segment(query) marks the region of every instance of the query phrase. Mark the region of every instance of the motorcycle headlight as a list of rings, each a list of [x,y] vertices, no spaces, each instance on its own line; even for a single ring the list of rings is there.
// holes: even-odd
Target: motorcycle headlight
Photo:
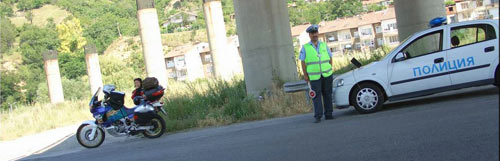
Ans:
[[[344,80],[343,79],[339,79],[335,81],[335,83],[336,87],[340,87],[344,85]]]

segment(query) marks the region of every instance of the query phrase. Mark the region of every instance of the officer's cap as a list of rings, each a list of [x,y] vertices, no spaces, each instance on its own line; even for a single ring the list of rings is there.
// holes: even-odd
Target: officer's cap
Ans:
[[[318,32],[318,25],[312,24],[314,25],[309,26],[306,30],[307,33],[313,33]]]

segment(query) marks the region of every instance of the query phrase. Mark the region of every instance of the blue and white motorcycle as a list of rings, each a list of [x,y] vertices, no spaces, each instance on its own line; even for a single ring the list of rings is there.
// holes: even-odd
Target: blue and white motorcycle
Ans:
[[[130,136],[141,134],[148,138],[158,138],[166,131],[164,119],[157,113],[162,112],[166,117],[167,113],[162,108],[163,104],[158,101],[149,101],[143,100],[140,104],[133,108],[128,108],[124,106],[124,93],[115,91],[115,87],[112,85],[105,85],[103,88],[104,100],[98,101],[98,94],[101,88],[98,89],[91,99],[89,104],[91,113],[92,113],[95,120],[89,120],[82,123],[77,130],[76,136],[79,143],[86,148],[95,148],[101,145],[105,138],[105,131],[109,134],[115,137]],[[163,90],[161,87],[161,96],[163,96]]]

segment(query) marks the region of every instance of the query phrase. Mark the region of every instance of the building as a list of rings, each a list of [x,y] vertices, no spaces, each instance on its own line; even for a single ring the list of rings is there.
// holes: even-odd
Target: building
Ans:
[[[305,25],[301,25],[295,26],[291,28],[292,38],[296,40],[294,43],[294,46],[301,46],[309,42],[310,40],[308,33],[307,34],[306,29],[311,25],[309,24],[303,24]]]
[[[447,16],[448,23],[460,22],[465,21],[481,19],[498,19],[498,13],[499,5],[498,0],[484,0],[480,1],[472,0],[454,0],[455,4],[449,5],[445,7]]]
[[[193,81],[200,78],[213,78],[215,74],[214,71],[214,65],[212,60],[212,56],[210,52],[210,48],[208,42],[198,42],[177,47],[172,50],[165,55],[165,59],[167,71],[170,79],[174,79],[180,81]],[[239,51],[239,42],[237,36],[232,36],[228,38],[228,48],[227,52],[231,53],[236,57],[235,67],[237,72],[241,74],[243,73],[243,69],[241,59],[241,54]]]
[[[360,15],[346,18],[342,18],[331,21],[321,22],[319,24],[319,40],[327,43],[328,47],[334,55],[343,54],[352,50],[363,51],[369,51],[381,47],[382,45],[395,46],[399,44],[395,13],[394,8],[388,8],[388,9],[381,11],[367,13]],[[296,45],[302,45],[310,41],[308,35],[305,31],[310,24],[306,24],[292,27],[292,37],[298,40]]]
[[[162,23],[162,26],[166,28],[167,27],[171,24],[179,24],[183,23],[183,21],[191,22],[196,21],[197,17],[197,14],[188,12],[181,11],[169,17],[166,21]]]

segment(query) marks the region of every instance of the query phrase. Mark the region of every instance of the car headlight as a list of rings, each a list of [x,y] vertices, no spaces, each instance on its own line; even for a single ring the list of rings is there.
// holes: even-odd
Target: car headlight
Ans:
[[[335,81],[335,83],[336,87],[340,87],[344,85],[344,80],[343,79],[339,79]]]

